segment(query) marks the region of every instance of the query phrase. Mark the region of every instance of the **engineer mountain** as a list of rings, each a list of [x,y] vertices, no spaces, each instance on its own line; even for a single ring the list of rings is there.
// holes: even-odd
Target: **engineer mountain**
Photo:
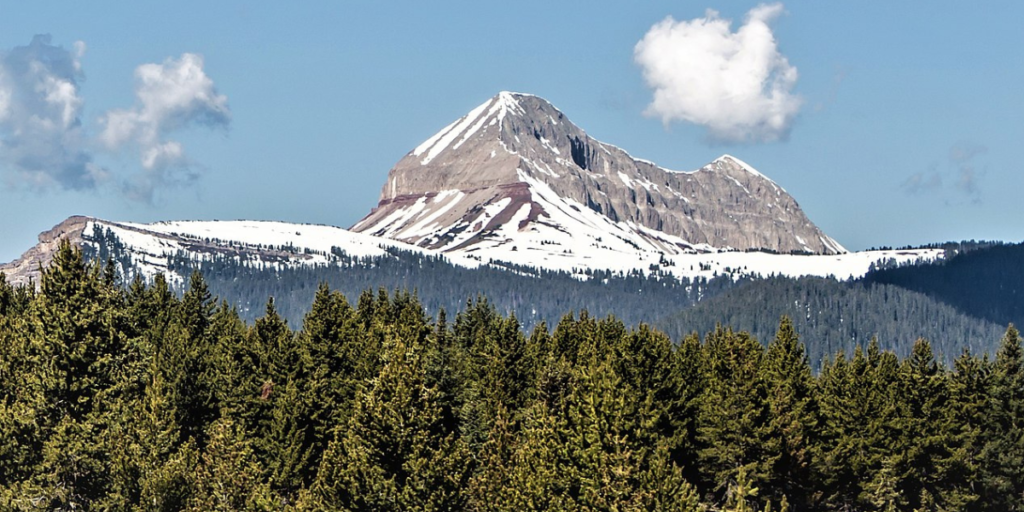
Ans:
[[[630,252],[637,247],[670,254],[720,249],[835,254],[846,251],[808,219],[794,199],[779,186],[737,158],[726,155],[693,172],[675,172],[633,157],[621,149],[593,139],[544,99],[531,95],[502,92],[447,127],[407,154],[390,172],[377,208],[351,228],[355,231],[381,236],[444,252],[474,247],[480,251],[506,253],[512,249],[544,252],[548,258],[587,246]]]
[[[590,137],[547,101],[532,95],[501,92],[408,152],[390,171],[377,207],[350,229],[276,222],[232,221],[181,221],[141,224],[75,216],[39,236],[41,241],[19,260],[0,267],[10,282],[29,282],[46,263],[60,239],[68,238],[99,258],[115,256],[123,276],[166,274],[171,283],[182,283],[189,268],[217,259],[264,270],[354,265],[361,259],[389,257],[402,253],[436,257],[460,267],[489,266],[529,273],[529,269],[565,272],[582,279],[599,270],[625,274],[661,272],[680,278],[711,278],[717,275],[832,275],[842,279],[863,275],[876,260],[910,261],[940,258],[941,250],[849,252],[813,224],[784,189],[739,159],[725,155],[693,172],[672,171],[631,156],[623,150]]]

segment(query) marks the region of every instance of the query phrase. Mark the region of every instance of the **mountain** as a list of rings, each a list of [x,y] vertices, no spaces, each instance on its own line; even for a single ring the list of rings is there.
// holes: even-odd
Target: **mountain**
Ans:
[[[391,168],[377,207],[350,229],[396,240],[450,254],[472,254],[484,261],[490,259],[563,270],[594,266],[592,260],[614,267],[657,264],[667,256],[710,252],[760,250],[779,253],[843,254],[846,250],[812,223],[784,189],[737,158],[726,155],[693,172],[672,171],[633,157],[617,147],[593,139],[544,99],[532,95],[502,92],[428,139]]]
[[[712,279],[718,276],[832,276],[843,280],[862,276],[880,260],[904,263],[942,258],[942,249],[848,252],[814,225],[785,190],[737,158],[726,155],[693,172],[669,171],[590,137],[548,102],[533,95],[502,92],[412,150],[391,169],[378,206],[349,230],[334,227],[248,221],[182,221],[141,224],[75,216],[39,236],[41,242],[19,260],[0,267],[15,284],[34,279],[62,236],[91,249],[101,258],[118,253],[125,276],[166,274],[171,284],[185,280],[184,271],[172,269],[171,260],[208,261],[223,257],[260,268],[331,267],[363,257],[383,257],[393,250],[443,259],[448,264],[468,268],[487,266],[537,276],[541,271],[566,272],[579,279],[590,279],[597,273],[668,275],[678,280]]]
[[[18,260],[0,267],[11,283],[38,282],[38,269],[49,261],[61,237],[81,246],[90,258],[113,261],[125,279],[162,275],[179,290],[194,269],[219,282],[227,300],[256,312],[267,295],[293,297],[305,307],[318,281],[352,292],[379,286],[418,289],[430,307],[457,307],[476,294],[501,295],[501,307],[534,321],[551,320],[568,310],[585,308],[600,314],[614,313],[629,321],[655,321],[746,279],[772,275],[834,277],[841,280],[860,277],[881,263],[899,265],[942,258],[942,248],[848,252],[809,221],[793,198],[775,183],[735,157],[726,155],[693,172],[669,171],[591,138],[543,98],[502,92],[409,152],[390,172],[378,206],[350,230],[329,226],[260,221],[178,221],[144,224],[74,216],[40,235],[40,243]],[[657,299],[658,308],[643,304]]]

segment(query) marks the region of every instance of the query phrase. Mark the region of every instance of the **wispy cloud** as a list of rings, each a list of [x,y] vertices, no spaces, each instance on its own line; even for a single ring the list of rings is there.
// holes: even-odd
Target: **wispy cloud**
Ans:
[[[942,188],[942,176],[933,167],[927,172],[918,172],[911,175],[901,184],[901,188],[908,194],[915,195],[927,193],[938,190]]]
[[[7,51],[0,50],[0,167],[9,185],[26,186],[38,190],[56,188],[80,190],[93,188],[108,178],[108,173],[93,163],[93,158],[87,151],[80,118],[84,101],[79,94],[79,82],[84,79],[81,63],[86,44],[79,42],[70,50],[52,44],[50,35],[36,35],[27,46],[19,46]]]
[[[792,92],[798,78],[798,72],[779,51],[770,23],[784,11],[781,3],[760,5],[748,12],[743,25],[733,33],[731,21],[720,17],[716,11],[708,10],[704,17],[678,22],[670,16],[652,27],[634,49],[634,61],[642,68],[644,79],[655,95],[644,113],[660,118],[666,125],[674,121],[684,121],[705,127],[711,140],[726,142],[764,142],[780,140],[786,137],[802,105],[802,98]]]
[[[931,195],[944,198],[946,205],[961,203],[967,201],[976,204],[981,202],[981,192],[980,183],[986,172],[985,166],[978,160],[989,150],[985,146],[968,142],[960,142],[950,148],[946,164],[946,170],[940,171],[938,165],[933,164],[928,171],[911,174],[899,187],[909,195]]]
[[[980,200],[979,181],[984,171],[978,168],[975,157],[985,154],[988,150],[986,146],[963,142],[951,147],[949,158],[955,169],[956,177],[955,186],[960,192],[969,196],[976,200]]]
[[[186,156],[182,143],[168,138],[169,133],[194,125],[225,129],[230,125],[231,113],[226,96],[218,92],[213,81],[205,74],[202,56],[185,52],[179,59],[169,58],[160,64],[143,64],[135,70],[137,104],[130,109],[118,109],[108,112],[100,122],[105,126],[100,138],[111,151],[131,146],[138,152],[143,173],[127,183],[126,192],[134,199],[150,201],[157,186],[192,182],[199,176]]]

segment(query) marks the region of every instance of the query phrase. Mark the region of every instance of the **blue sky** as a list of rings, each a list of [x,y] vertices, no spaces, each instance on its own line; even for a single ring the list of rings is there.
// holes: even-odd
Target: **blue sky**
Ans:
[[[672,169],[693,170],[726,152],[743,159],[790,191],[813,221],[850,249],[968,239],[1024,240],[1024,33],[1019,27],[1024,8],[1021,2],[989,2],[981,8],[961,2],[787,2],[765,19],[779,71],[795,71],[781,89],[787,102],[780,127],[735,132],[720,111],[713,108],[709,119],[687,121],[689,110],[651,110],[654,89],[634,49],[656,24],[729,20],[732,36],[759,10],[756,2],[531,2],[175,2],[158,5],[152,2],[4,2],[0,24],[0,107],[6,71],[8,114],[0,116],[0,261],[10,261],[34,243],[36,235],[74,213],[130,222],[181,219],[268,219],[350,226],[373,207],[390,167],[424,139],[503,89],[543,95],[596,138]],[[701,79],[678,69],[670,43],[658,55],[670,76],[679,71],[690,85]],[[50,104],[35,96],[51,75],[74,86],[48,89]],[[50,124],[36,126],[36,109],[48,109]],[[708,102],[676,95],[684,108]],[[166,85],[175,75],[188,79],[178,90]],[[33,59],[50,66],[42,71],[23,65]]]

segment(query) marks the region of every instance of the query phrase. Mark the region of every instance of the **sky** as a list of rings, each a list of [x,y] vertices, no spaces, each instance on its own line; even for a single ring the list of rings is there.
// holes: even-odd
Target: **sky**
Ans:
[[[240,2],[19,2],[0,0],[0,262],[13,260],[35,243],[36,236],[73,214],[136,222],[195,219],[256,219],[351,226],[374,207],[390,167],[423,140],[504,89],[544,96],[591,136],[670,169],[693,170],[726,153],[752,164],[792,194],[812,221],[850,250],[969,239],[1024,240],[1024,73],[1024,2],[879,2],[536,2]]]

